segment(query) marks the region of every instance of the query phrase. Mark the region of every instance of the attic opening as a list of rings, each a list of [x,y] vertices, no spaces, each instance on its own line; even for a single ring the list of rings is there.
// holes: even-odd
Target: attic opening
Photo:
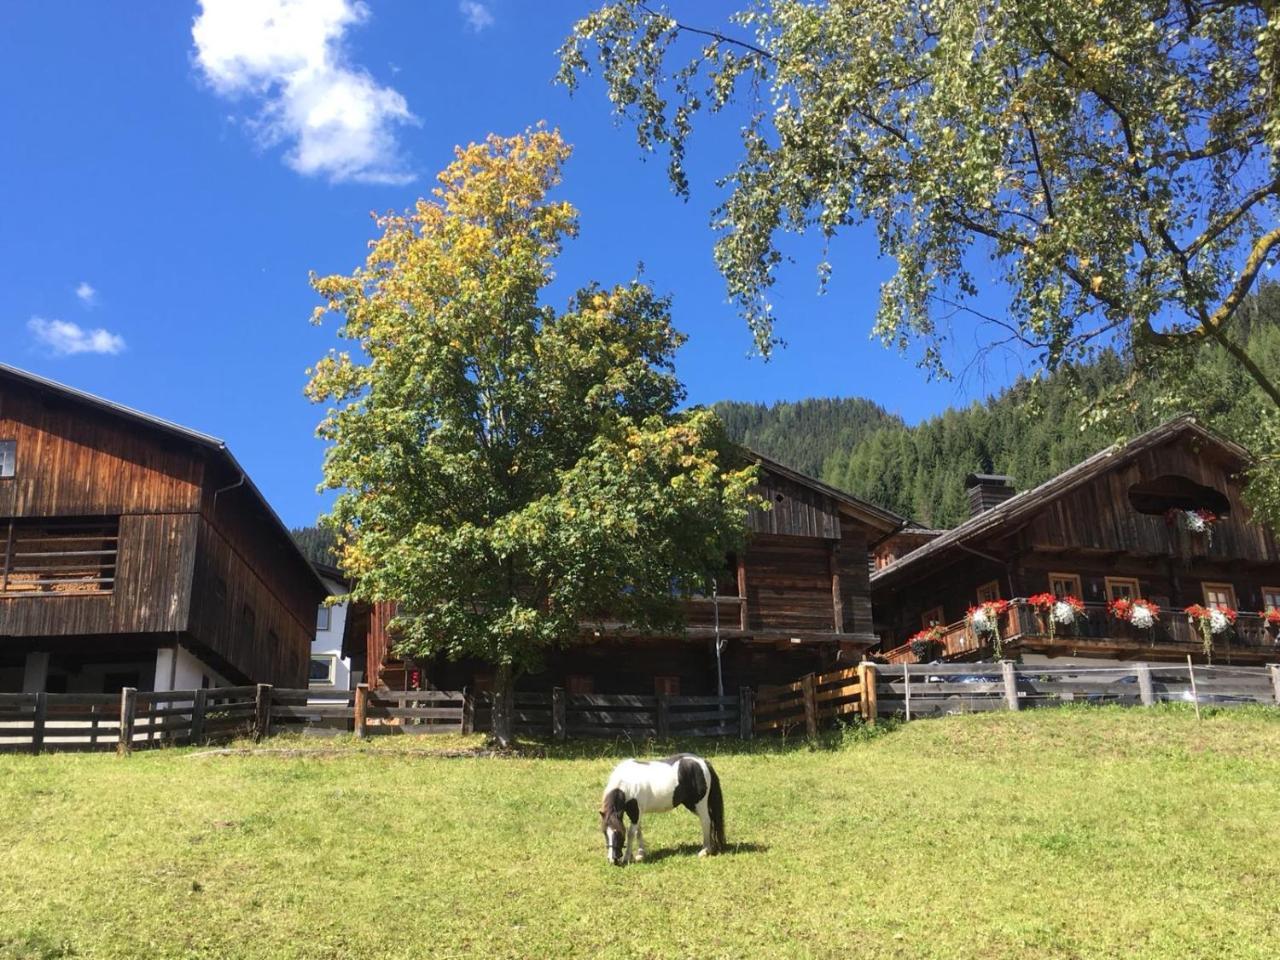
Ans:
[[[1163,516],[1170,510],[1208,510],[1220,517],[1229,515],[1231,507],[1228,498],[1215,488],[1200,484],[1189,478],[1181,475],[1163,475],[1152,480],[1134,484],[1129,487],[1128,496],[1132,506],[1137,512],[1148,515]]]

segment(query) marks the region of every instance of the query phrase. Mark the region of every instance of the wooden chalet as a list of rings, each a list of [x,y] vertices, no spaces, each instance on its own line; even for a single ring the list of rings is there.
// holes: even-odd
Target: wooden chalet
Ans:
[[[722,678],[725,691],[741,686],[789,681],[809,672],[855,662],[879,639],[873,630],[869,585],[869,559],[874,545],[904,526],[903,518],[749,451],[746,456],[761,467],[760,491],[772,508],[750,512],[748,545],[740,555],[731,556],[713,594],[687,601],[685,629],[679,636],[651,636],[622,628],[585,629],[578,643],[550,653],[544,671],[520,679],[519,690],[544,691],[560,686],[575,694],[605,693],[689,695],[715,693]],[[393,604],[372,607],[352,605],[342,654],[364,662],[365,676],[371,686],[399,690],[422,686],[483,691],[491,687],[494,673],[489,665],[472,661],[418,663],[397,658],[387,626],[394,615]]]
[[[889,539],[879,549],[871,584],[883,657],[890,662],[990,659],[993,638],[977,635],[966,620],[969,608],[987,599],[1013,601],[999,622],[1004,655],[1033,662],[1047,658],[1168,660],[1203,659],[1201,633],[1184,611],[1187,606],[1230,607],[1240,612],[1234,628],[1213,640],[1213,661],[1255,665],[1280,659],[1275,633],[1258,614],[1270,606],[1280,608],[1280,546],[1274,533],[1252,519],[1242,499],[1240,473],[1250,460],[1245,449],[1182,417],[1096,455],[1032,490],[1016,494],[1010,478],[975,474],[967,479],[972,518],[947,532],[915,529],[915,543]],[[1046,624],[1044,611],[1027,604],[1026,597],[1045,593],[1084,600],[1086,617],[1067,627]],[[1143,598],[1160,606],[1154,626],[1141,629],[1110,614],[1109,600]],[[1187,529],[1182,512],[1201,510],[1213,516],[1202,533]],[[908,638],[935,624],[941,628],[933,641],[910,643]]]
[[[0,365],[0,692],[113,692],[127,686],[159,691],[262,681],[289,687],[305,687],[318,605],[328,592],[269,505],[222,441],[5,365]]]

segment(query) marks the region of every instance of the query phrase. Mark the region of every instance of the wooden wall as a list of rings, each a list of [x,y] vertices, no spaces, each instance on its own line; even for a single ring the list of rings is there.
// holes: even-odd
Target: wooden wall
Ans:
[[[770,505],[769,509],[751,509],[748,518],[748,530],[753,533],[783,535],[817,538],[839,539],[841,535],[841,519],[836,502],[827,496],[795,482],[762,469],[760,473],[761,479],[755,491]]]
[[[113,515],[191,511],[198,509],[205,460],[194,445],[167,439],[155,431],[141,428],[87,406],[19,386],[0,375],[0,438],[17,440],[15,477],[0,479],[0,517],[43,517]]]

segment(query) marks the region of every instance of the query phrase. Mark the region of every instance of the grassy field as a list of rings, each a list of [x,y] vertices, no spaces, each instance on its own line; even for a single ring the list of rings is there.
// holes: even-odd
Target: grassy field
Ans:
[[[576,746],[542,758],[430,755],[431,748],[463,752],[477,741],[397,738],[372,744],[297,742],[310,756],[263,751],[226,756],[180,750],[113,756],[0,757],[0,957],[176,958],[181,957],[903,957],[970,958],[1057,957],[1280,957],[1280,712],[1261,709],[1205,716],[1171,709],[1071,709],[947,718],[809,745],[706,745],[725,784],[731,854],[699,860],[697,819],[682,811],[648,821],[649,862],[620,869],[608,866],[596,825],[599,790],[622,747]]]

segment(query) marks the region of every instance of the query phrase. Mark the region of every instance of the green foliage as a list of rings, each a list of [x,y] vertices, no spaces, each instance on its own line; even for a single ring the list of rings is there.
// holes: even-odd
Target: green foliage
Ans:
[[[638,280],[608,288],[585,285],[560,312],[540,301],[563,241],[577,233],[577,212],[566,202],[549,199],[569,150],[557,133],[541,130],[468,146],[439,177],[441,186],[405,214],[384,216],[364,269],[313,280],[328,309],[341,316],[340,336],[356,345],[356,355],[332,352],[311,371],[310,397],[333,404],[317,432],[329,442],[322,486],[340,491],[325,525],[337,533],[339,557],[361,600],[399,603],[394,629],[405,653],[480,657],[500,666],[500,677],[538,666],[544,649],[576,638],[583,622],[620,622],[642,629],[675,628],[680,620],[679,596],[700,588],[742,538],[754,471],[737,468],[717,418],[707,410],[676,411],[685,395],[671,364],[682,337],[671,327],[668,302]]]
[[[290,534],[305,557],[314,563],[337,565],[336,546],[336,537],[331,529],[320,526],[291,528]]]
[[[881,424],[844,415],[843,411],[860,407],[819,400],[818,405],[718,405],[733,436],[798,469],[802,455],[825,481],[926,524],[951,527],[969,515],[962,482],[970,471],[1011,474],[1020,490],[1035,486],[1118,440],[1126,439],[1178,414],[1193,413],[1208,426],[1263,455],[1249,477],[1248,494],[1259,516],[1280,530],[1280,469],[1264,452],[1280,448],[1273,405],[1233,357],[1209,342],[1167,354],[1169,362],[1136,368],[1108,350],[1085,364],[1066,364],[1047,377],[1023,380],[985,403],[954,409],[910,427],[891,417]],[[1280,286],[1266,282],[1242,307],[1237,336],[1250,352],[1271,369],[1280,370]],[[795,421],[797,407],[805,410],[804,423],[816,444],[786,428]],[[1123,403],[1116,403],[1117,390],[1130,383]]]
[[[275,742],[237,756],[199,756],[190,748],[138,752],[126,761],[107,755],[0,755],[0,958],[57,957],[145,960],[420,960],[425,957],[512,958],[858,958],[862,960],[1271,959],[1280,954],[1276,901],[1280,870],[1267,825],[1280,821],[1280,711],[1270,708],[1209,711],[1199,724],[1187,705],[1146,709],[1073,707],[913,721],[890,732],[856,726],[816,751],[806,742],[689,741],[656,746],[710,754],[724,785],[730,852],[698,859],[698,820],[683,809],[645,820],[649,862],[621,869],[606,865],[595,811],[609,770],[623,752],[654,756],[643,743],[568,743],[547,758],[431,755],[475,746],[450,737],[305,740],[280,753]]]

